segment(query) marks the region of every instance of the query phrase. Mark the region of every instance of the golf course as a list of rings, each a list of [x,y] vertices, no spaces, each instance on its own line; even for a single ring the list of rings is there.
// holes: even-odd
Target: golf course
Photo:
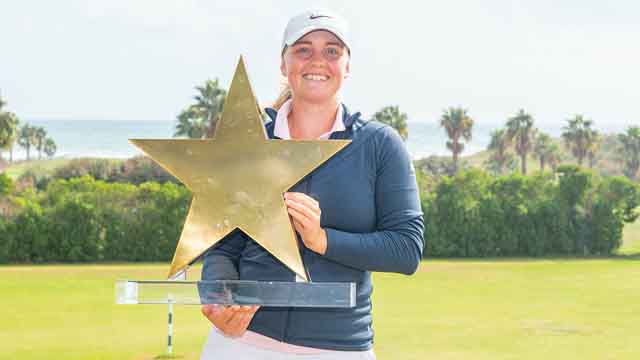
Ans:
[[[618,257],[585,259],[561,258],[535,259],[425,259],[416,274],[409,276],[375,273],[374,308],[375,351],[380,359],[636,359],[640,351],[637,336],[640,332],[640,265],[640,243],[640,223],[635,223],[625,228],[625,243]],[[122,263],[117,264],[49,265],[36,266],[22,265],[0,267],[0,287],[3,291],[0,303],[2,322],[0,329],[1,359],[163,359],[168,358],[197,359],[209,327],[197,306],[177,306],[175,311],[173,356],[166,355],[167,309],[161,305],[115,305],[114,285],[115,279],[160,279],[166,274],[168,263]],[[200,267],[191,270],[190,278],[197,279]]]

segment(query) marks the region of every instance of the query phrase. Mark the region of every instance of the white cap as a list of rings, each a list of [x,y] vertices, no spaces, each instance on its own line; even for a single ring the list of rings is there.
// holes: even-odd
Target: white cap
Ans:
[[[290,19],[285,29],[282,44],[282,52],[288,46],[290,46],[308,33],[317,30],[326,30],[332,33],[343,42],[349,51],[351,48],[348,39],[348,27],[347,23],[343,18],[336,14],[326,10],[322,10],[314,9],[295,16]]]

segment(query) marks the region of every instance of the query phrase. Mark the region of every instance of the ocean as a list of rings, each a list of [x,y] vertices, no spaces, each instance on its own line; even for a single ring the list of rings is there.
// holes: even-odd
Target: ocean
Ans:
[[[29,120],[28,124],[44,127],[50,137],[56,142],[58,150],[54,157],[73,158],[82,157],[127,158],[141,154],[127,139],[132,138],[171,138],[177,121],[168,121],[80,120]],[[407,125],[409,129],[409,137],[406,143],[411,156],[415,159],[433,155],[441,155],[450,154],[446,147],[447,138],[444,130],[437,123],[411,122]],[[473,138],[471,142],[465,145],[464,155],[484,150],[489,143],[490,132],[496,128],[492,126],[475,126],[473,132]],[[14,151],[14,159],[25,159],[26,153],[17,145]],[[32,147],[31,152],[31,158],[37,157],[37,152]],[[7,152],[2,155],[7,158]]]

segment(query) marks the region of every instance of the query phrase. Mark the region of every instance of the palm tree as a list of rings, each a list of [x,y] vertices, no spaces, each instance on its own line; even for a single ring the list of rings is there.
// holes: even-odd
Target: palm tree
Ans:
[[[10,112],[0,112],[0,159],[2,159],[1,151],[8,149],[10,150],[10,162],[12,162],[12,148],[16,138],[18,130],[18,125],[19,121],[15,114]],[[1,99],[0,100],[0,105],[3,105]]]
[[[179,114],[174,136],[186,136],[190,138],[203,138],[212,136],[217,122],[222,113],[224,103],[226,96],[226,90],[220,88],[218,78],[214,81],[210,80],[205,81],[204,85],[194,87],[199,92],[194,97],[195,103],[190,105]]]
[[[27,160],[30,160],[30,151],[31,147],[36,143],[35,138],[36,128],[28,124],[24,124],[20,129],[18,137],[18,144],[26,150]]]
[[[595,130],[593,130],[592,138],[592,142],[587,150],[587,157],[589,161],[589,167],[592,168],[594,167],[597,161],[596,160],[597,154],[600,149],[600,146],[602,142],[602,136]]]
[[[189,138],[202,138],[206,137],[208,127],[203,117],[201,117],[193,105],[192,105],[180,112],[177,118],[178,122],[174,136],[185,136]]]
[[[19,120],[15,114],[11,112],[8,112],[3,110],[7,103],[0,94],[0,153],[3,150],[9,149],[10,153],[10,162],[13,162],[13,145],[16,139],[18,128]],[[0,154],[0,159],[2,158],[1,153]]]
[[[492,152],[487,162],[488,168],[497,174],[502,174],[507,169],[512,168],[515,164],[514,157],[509,151],[510,142],[506,135],[506,129],[499,129],[491,132],[491,139],[487,149]]]
[[[546,155],[546,161],[550,166],[555,173],[557,168],[557,167],[562,159],[560,148],[557,143],[552,143],[550,146]]]
[[[551,138],[548,134],[544,133],[539,133],[536,137],[534,142],[533,151],[534,156],[539,160],[540,164],[540,170],[544,171],[545,167],[553,153],[558,151],[557,145],[552,142]]]
[[[57,149],[57,147],[54,141],[50,138],[46,138],[44,141],[43,150],[48,157],[51,158],[56,153]]]
[[[9,141],[8,147],[9,149],[9,162],[13,164],[13,153],[14,147],[17,141],[18,141],[19,133],[19,128],[20,122],[19,118],[12,113],[15,119],[15,130],[12,137]]]
[[[570,149],[572,153],[577,159],[579,165],[582,165],[584,159],[587,155],[588,151],[597,135],[596,131],[592,129],[593,121],[586,119],[581,115],[575,115],[573,118],[567,119],[567,125],[563,127],[563,131],[562,136],[565,141],[566,146]]]
[[[507,128],[507,136],[514,145],[516,153],[521,157],[521,168],[522,174],[527,174],[527,155],[532,149],[536,133],[536,130],[533,126],[534,121],[533,117],[522,109],[520,109],[516,115],[508,119],[506,126]]]
[[[467,110],[460,107],[450,107],[444,111],[441,117],[440,122],[441,127],[445,128],[449,140],[446,145],[448,149],[452,151],[454,173],[458,168],[458,156],[464,149],[464,145],[461,141],[461,138],[467,142],[471,140],[472,136],[472,131],[474,120],[467,114]]]
[[[631,126],[626,131],[626,133],[619,134],[618,138],[622,145],[621,149],[625,159],[624,160],[625,167],[623,171],[625,175],[631,179],[636,179],[640,165],[640,127],[636,126]]]
[[[41,159],[42,152],[44,144],[44,142],[47,136],[46,130],[42,127],[35,127],[34,130],[34,144],[36,148],[38,151],[38,159]]]
[[[399,106],[387,106],[383,108],[377,112],[373,115],[373,120],[386,124],[390,126],[395,129],[404,141],[406,141],[408,137],[407,118],[407,114],[399,112]]]

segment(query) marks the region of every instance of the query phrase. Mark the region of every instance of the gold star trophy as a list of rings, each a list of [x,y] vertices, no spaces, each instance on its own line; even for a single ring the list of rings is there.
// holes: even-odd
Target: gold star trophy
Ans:
[[[222,117],[217,123],[213,139],[129,139],[132,143],[183,183],[194,195],[168,274],[169,280],[121,280],[116,283],[116,302],[120,304],[250,304],[270,306],[355,307],[355,283],[310,283],[300,255],[295,232],[283,198],[283,193],[351,142],[347,140],[276,140],[268,139],[256,99],[251,88],[242,56],[238,64],[224,105]],[[177,280],[185,277],[187,269],[209,249],[238,229],[249,236],[300,277],[303,282],[273,282],[238,280],[196,281]]]

